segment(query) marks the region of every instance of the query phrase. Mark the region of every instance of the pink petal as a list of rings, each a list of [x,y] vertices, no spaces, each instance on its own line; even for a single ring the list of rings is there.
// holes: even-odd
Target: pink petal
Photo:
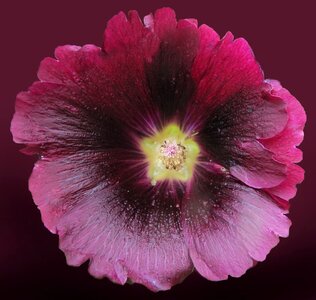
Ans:
[[[111,175],[108,181],[101,180],[97,181],[98,165],[94,160],[95,154],[88,155],[82,155],[80,164],[80,153],[73,156],[53,160],[45,159],[37,162],[30,180],[30,188],[35,202],[40,210],[44,224],[51,232],[56,233],[60,236],[60,247],[65,253],[68,264],[78,266],[90,259],[89,272],[97,278],[107,277],[118,284],[124,284],[128,278],[134,282],[143,284],[153,291],[170,289],[173,285],[182,281],[192,270],[192,263],[189,257],[187,248],[174,218],[174,213],[168,217],[160,209],[161,203],[153,204],[147,189],[142,189],[137,195],[135,189],[136,183],[129,185],[130,189],[123,193],[124,187],[120,183],[108,185]],[[137,202],[144,201],[152,208],[152,212],[143,211],[144,216],[148,215],[147,225],[132,214],[134,210],[132,201],[125,196],[129,194]],[[172,200],[165,198],[169,208],[172,204]],[[146,205],[142,205],[141,209],[146,209]]]
[[[287,164],[288,171],[286,179],[276,187],[266,190],[273,195],[275,195],[283,199],[288,200],[294,197],[297,190],[296,185],[302,182],[304,178],[304,170],[293,163],[300,162],[302,158],[302,151],[296,147],[302,142],[304,135],[303,131],[306,121],[306,114],[303,108],[296,98],[290,94],[287,90],[283,88],[279,82],[274,80],[267,80],[267,82],[270,86],[270,92],[273,96],[278,97],[284,101],[287,105],[288,121],[283,131],[274,137],[266,139],[262,139],[261,142],[267,149],[274,153],[274,159]]]
[[[259,142],[255,141],[256,142],[246,142],[239,145],[239,150],[241,154],[242,152],[244,157],[239,164],[231,166],[230,169],[231,174],[246,184],[251,187],[258,188],[267,188],[276,186],[281,183],[285,179],[286,175],[286,166],[272,159],[272,153],[263,147]]]
[[[263,145],[268,149],[275,153],[275,157],[278,161],[285,162],[299,162],[302,158],[302,151],[296,148],[302,141],[304,136],[303,130],[306,122],[306,114],[302,106],[295,97],[291,95],[289,91],[282,87],[278,81],[272,80],[267,80],[271,87],[271,94],[276,97],[278,97],[284,101],[287,105],[288,121],[286,126],[283,131],[276,136],[269,139],[262,140]]]
[[[296,185],[299,184],[303,181],[304,177],[304,170],[299,166],[295,164],[289,164],[287,168],[287,175],[284,181],[283,181],[278,185],[274,187],[267,189],[268,192],[279,197],[283,199],[288,200],[292,198],[296,195],[297,190]]]
[[[269,137],[274,136],[283,130],[287,122],[287,115],[283,101],[268,94],[264,86],[260,90],[238,93],[212,109],[204,110],[208,115],[197,129],[201,143],[205,148],[205,155],[213,161],[223,166],[227,169],[237,178],[241,180],[249,186],[257,188],[266,188],[275,186],[281,183],[286,177],[286,165],[274,159],[274,153],[265,148],[258,140],[264,137]]]
[[[263,261],[272,248],[279,242],[279,236],[288,237],[290,222],[284,215],[285,211],[276,205],[268,195],[261,192],[233,182],[227,177],[220,183],[213,183],[209,174],[209,179],[200,180],[190,193],[190,197],[186,202],[184,209],[184,217],[183,222],[184,234],[194,266],[200,274],[211,280],[224,280],[229,276],[238,277],[242,275],[258,261]]]
[[[111,210],[106,213],[104,208],[100,216],[100,206],[87,202],[71,212],[62,220],[57,228],[60,235],[60,247],[65,253],[68,261],[69,254],[71,259],[68,263],[72,263],[74,253],[78,253],[75,260],[81,262],[82,254],[86,258],[90,258],[89,272],[95,277],[100,278],[106,276],[116,283],[123,284],[129,279],[136,283],[140,283],[146,286],[153,291],[165,290],[169,289],[174,285],[180,282],[192,271],[192,267],[187,248],[179,234],[166,228],[159,228],[159,230],[168,230],[168,233],[156,232],[158,228],[149,230],[141,234],[134,231],[137,224],[131,222],[128,228],[122,224],[122,220],[116,220],[115,211]]]

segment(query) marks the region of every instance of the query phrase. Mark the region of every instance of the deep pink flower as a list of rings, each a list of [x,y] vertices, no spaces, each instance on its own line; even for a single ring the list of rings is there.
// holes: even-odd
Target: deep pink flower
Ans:
[[[93,45],[57,47],[55,54],[56,59],[47,58],[42,61],[38,73],[39,81],[17,96],[16,111],[12,123],[13,141],[26,145],[26,154],[38,154],[40,158],[35,165],[29,184],[34,200],[40,209],[45,226],[60,237],[60,248],[64,251],[69,265],[78,266],[89,259],[89,272],[98,279],[105,276],[122,285],[128,280],[142,284],[155,291],[168,289],[185,278],[194,268],[203,276],[211,280],[223,280],[230,276],[239,277],[257,261],[262,261],[281,238],[288,236],[290,221],[285,215],[288,209],[288,200],[296,195],[296,185],[303,180],[304,170],[296,165],[302,158],[302,152],[295,147],[301,143],[306,116],[301,104],[275,80],[266,80],[247,42],[228,33],[221,40],[215,31],[206,25],[198,27],[196,20],[188,19],[177,21],[173,10],[164,7],[152,15],[145,16],[143,24],[135,10],[127,15],[120,13],[110,20],[105,31],[105,41],[102,49]]]

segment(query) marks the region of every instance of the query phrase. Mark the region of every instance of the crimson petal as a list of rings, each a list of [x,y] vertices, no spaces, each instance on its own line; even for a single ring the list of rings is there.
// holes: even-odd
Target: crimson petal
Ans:
[[[181,20],[177,22],[174,11],[167,8],[156,10],[155,16],[149,15],[145,18],[145,24],[159,37],[161,41],[159,49],[154,57],[152,62],[147,65],[146,72],[148,83],[154,103],[158,105],[163,123],[176,119],[180,119],[184,113],[188,102],[191,98],[193,94],[195,86],[190,72],[192,64],[197,52],[199,40],[198,31],[196,24],[189,20]]]
[[[247,42],[241,38],[235,39],[229,31],[221,41],[217,34],[212,29],[205,25],[199,28],[200,37],[201,41],[198,53],[195,59],[192,69],[192,75],[197,85],[197,89],[195,97],[195,101],[203,105],[203,103],[219,103],[234,95],[242,90],[254,89],[261,86],[263,79],[263,74],[261,68],[255,60],[253,53]]]
[[[263,74],[247,42],[242,39],[235,39],[229,32],[221,41],[214,30],[206,26],[201,26],[199,30],[200,38],[200,46],[192,67],[192,76],[197,88],[190,103],[184,122],[185,129],[190,132],[198,132],[201,144],[205,146],[206,155],[212,160],[230,170],[232,174],[252,187],[261,188],[269,188],[279,184],[286,178],[286,166],[274,159],[273,153],[261,146],[259,140],[271,138],[282,132],[287,122],[286,103],[278,97],[271,94],[269,84],[264,82]]]

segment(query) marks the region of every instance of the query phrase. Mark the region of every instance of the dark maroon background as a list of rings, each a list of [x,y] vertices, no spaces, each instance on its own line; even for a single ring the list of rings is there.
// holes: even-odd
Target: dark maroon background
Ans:
[[[315,159],[316,110],[315,91],[315,10],[310,1],[261,1],[183,1],[87,1],[83,4],[78,1],[2,1],[0,5],[0,68],[1,76],[0,143],[1,197],[0,220],[0,299],[62,299],[67,296],[73,299],[117,299],[121,297],[144,299],[181,299],[185,297],[199,299],[205,298],[214,299],[316,299],[316,244]],[[305,140],[302,146],[305,158],[302,165],[306,170],[306,180],[300,187],[297,196],[292,202],[290,217],[293,222],[290,237],[282,240],[278,247],[273,250],[266,260],[241,278],[216,283],[208,281],[194,273],[180,285],[174,287],[171,291],[154,294],[138,285],[120,287],[105,280],[96,280],[87,274],[87,265],[77,268],[67,266],[63,254],[58,248],[58,238],[45,229],[27,187],[27,182],[35,158],[25,156],[18,152],[19,146],[12,143],[9,128],[14,108],[15,95],[21,90],[26,89],[36,78],[36,73],[40,60],[46,56],[52,56],[55,47],[64,44],[82,45],[88,43],[101,44],[106,21],[120,10],[137,9],[142,16],[162,6],[172,6],[180,18],[193,17],[211,26],[222,35],[230,29],[237,37],[242,36],[249,41],[268,78],[278,79],[303,103],[308,115]]]

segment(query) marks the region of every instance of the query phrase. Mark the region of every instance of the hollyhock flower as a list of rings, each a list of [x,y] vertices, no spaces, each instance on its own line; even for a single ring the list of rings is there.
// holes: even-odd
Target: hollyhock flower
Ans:
[[[46,227],[60,237],[60,248],[64,251],[69,265],[78,266],[89,259],[89,273],[98,278],[107,277],[116,283],[124,284],[127,280],[142,284],[154,291],[165,290],[182,281],[194,268],[203,276],[210,280],[221,280],[242,275],[258,261],[263,261],[281,237],[288,236],[290,221],[285,215],[289,209],[288,200],[296,195],[296,185],[303,180],[303,169],[296,165],[302,158],[302,152],[295,147],[301,143],[306,116],[301,104],[275,80],[266,80],[247,42],[228,33],[221,39],[213,29],[192,19],[177,20],[173,9],[163,8],[145,17],[143,23],[135,11],[117,14],[108,22],[102,48],[93,45],[57,47],[54,58],[45,58],[40,65],[37,81],[25,92],[18,94],[11,128],[15,142],[27,145],[23,152],[39,155],[29,182],[29,187]]]

